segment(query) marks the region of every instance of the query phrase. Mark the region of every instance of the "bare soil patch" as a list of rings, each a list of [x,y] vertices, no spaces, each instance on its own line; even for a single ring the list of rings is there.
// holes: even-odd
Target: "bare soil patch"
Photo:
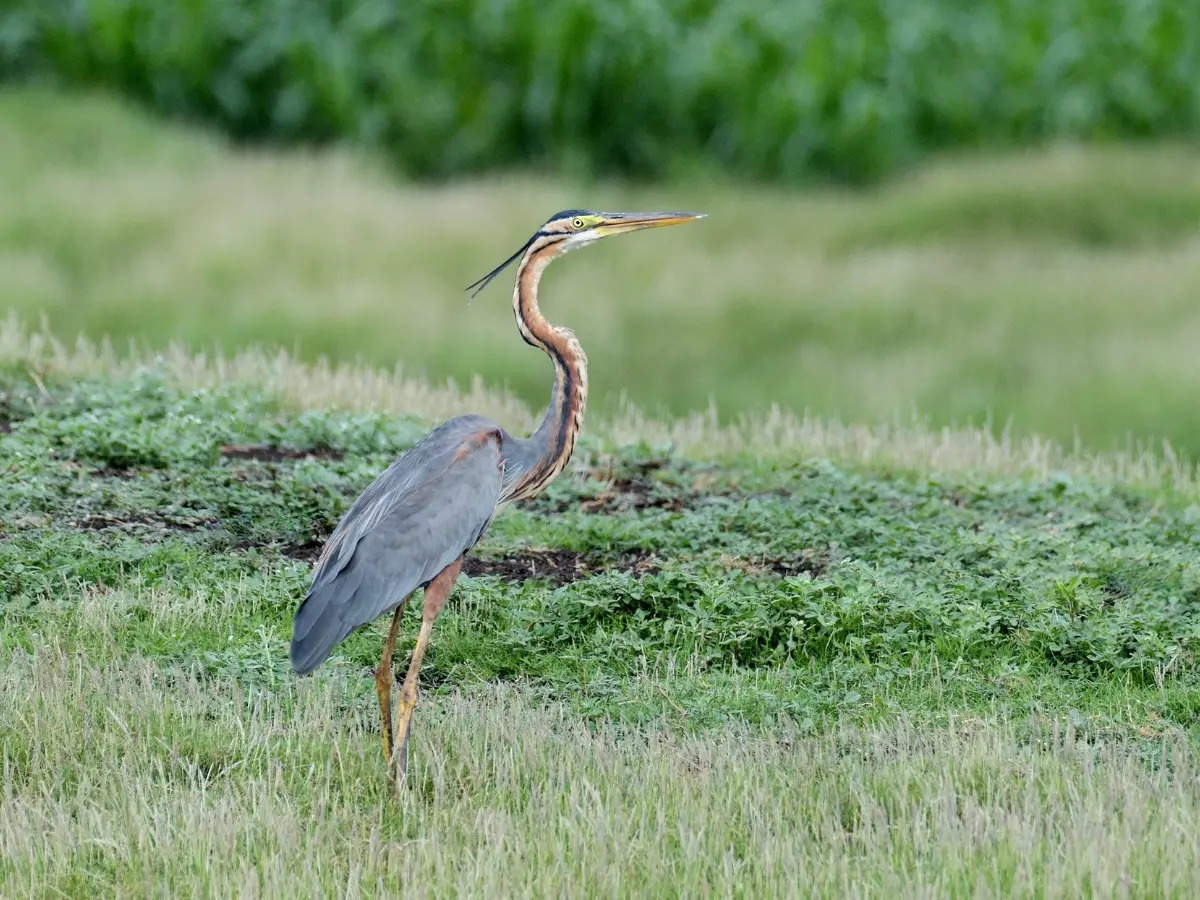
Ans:
[[[150,528],[167,531],[176,531],[215,530],[219,524],[218,520],[210,517],[202,518],[189,518],[165,516],[148,513],[141,513],[125,516],[105,515],[101,514],[88,516],[77,520],[73,523],[77,529],[95,531],[110,529],[127,530],[138,528]]]
[[[809,574],[815,578],[823,575],[835,561],[828,550],[817,548],[806,548],[797,555],[792,557],[768,559],[764,561],[765,567],[782,577],[787,577],[803,574]]]
[[[467,556],[462,571],[471,576],[495,576],[504,580],[518,582],[537,578],[547,580],[556,585],[562,585],[597,574],[619,572],[641,575],[655,574],[659,569],[649,551],[641,550],[626,552],[615,558],[598,556],[560,548],[539,550],[526,550],[509,557],[492,559]]]
[[[324,545],[324,540],[313,537],[307,539],[286,544],[282,549],[283,555],[290,558],[314,564],[319,557]]]
[[[669,459],[651,459],[623,465],[617,469],[602,467],[586,470],[583,474],[588,480],[602,484],[600,490],[589,495],[555,499],[545,496],[534,499],[531,503],[535,508],[547,512],[565,512],[575,507],[591,513],[601,514],[656,509],[680,511],[691,506],[700,495],[693,491],[654,477],[652,473],[668,465]]]
[[[301,459],[310,457],[320,459],[338,461],[345,456],[341,451],[326,449],[306,449],[288,448],[265,445],[227,445],[219,447],[222,456],[228,459],[252,460],[266,462],[278,462]]]

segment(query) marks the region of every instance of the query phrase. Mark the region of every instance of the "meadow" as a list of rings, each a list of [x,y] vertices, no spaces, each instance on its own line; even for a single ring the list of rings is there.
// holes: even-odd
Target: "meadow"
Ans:
[[[425,669],[408,786],[397,805],[384,783],[371,671],[383,634],[378,624],[353,635],[312,679],[296,679],[285,661],[290,619],[319,545],[351,498],[432,420],[467,406],[522,425],[530,415],[503,393],[460,394],[363,368],[313,369],[285,356],[193,357],[182,350],[122,360],[93,345],[67,346],[9,323],[0,329],[0,603],[0,895],[361,896],[402,890],[410,895],[739,896],[962,896],[1186,895],[1200,876],[1194,833],[1198,806],[1200,535],[1198,472],[1158,456],[1042,455],[1038,443],[995,445],[982,433],[853,441],[808,422],[774,423],[777,441],[707,423],[709,441],[652,443],[625,440],[630,421],[593,422],[570,469],[543,497],[507,512],[480,546],[439,624]],[[939,469],[921,449],[958,443]]]
[[[1200,477],[1195,407],[1200,190],[1193,149],[1168,144],[1051,148],[1003,157],[952,159],[871,190],[786,190],[696,180],[671,187],[512,175],[438,185],[404,183],[360,151],[252,151],[191,129],[167,126],[109,97],[9,87],[0,99],[0,485],[0,896],[794,896],[1191,896],[1200,877]],[[510,252],[549,211],[581,202],[598,207],[700,207],[710,220],[573,255],[547,276],[546,311],[576,327],[592,359],[594,404],[573,463],[543,496],[504,512],[478,547],[438,625],[423,673],[409,781],[398,803],[386,791],[372,678],[384,622],[357,631],[312,678],[295,678],[286,661],[290,622],[321,543],[358,491],[436,420],[480,412],[519,432],[530,427],[547,392],[548,364],[514,337],[506,288],[464,303],[461,287]],[[418,616],[410,609],[401,652],[412,647]]]
[[[238,149],[208,134],[165,125],[107,97],[10,88],[0,92],[0,276],[4,307],[69,339],[79,333],[157,348],[176,338],[195,351],[283,345],[305,360],[361,361],[432,379],[508,387],[530,407],[545,402],[544,363],[514,338],[507,287],[495,286],[468,305],[463,287],[512,252],[547,215],[560,208],[692,208],[710,213],[704,223],[598,247],[548,272],[545,305],[551,319],[572,324],[592,359],[592,409],[606,415],[633,403],[659,420],[713,407],[723,423],[778,406],[824,419],[867,424],[987,425],[995,434],[1042,435],[1097,451],[1164,439],[1193,459],[1200,451],[1195,395],[1200,379],[1200,157],[1185,145],[1055,147],[1005,156],[949,159],[877,188],[796,190],[701,181],[664,186],[514,175],[427,185],[397,181],[379,161],[351,150],[281,152]]]

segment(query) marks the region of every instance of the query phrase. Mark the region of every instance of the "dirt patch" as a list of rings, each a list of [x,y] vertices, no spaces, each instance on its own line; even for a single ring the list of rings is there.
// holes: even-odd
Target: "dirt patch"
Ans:
[[[488,559],[469,557],[464,561],[463,571],[470,576],[495,576],[507,581],[519,582],[536,578],[547,580],[556,585],[562,585],[597,574],[620,572],[642,576],[656,573],[661,570],[653,561],[651,553],[645,550],[629,551],[615,558],[607,558],[564,549],[527,550],[506,558]]]
[[[324,545],[324,541],[316,538],[310,538],[303,541],[298,541],[285,545],[281,551],[284,556],[312,564],[319,558]]]
[[[16,394],[0,390],[0,434],[7,434],[12,432],[14,423],[19,422],[34,415],[37,409],[31,397],[20,393]],[[52,405],[54,401],[43,391],[39,406]]]
[[[0,393],[0,434],[9,434],[12,430],[12,423],[22,418],[14,409],[4,394]]]
[[[345,457],[341,451],[326,449],[305,449],[287,448],[264,445],[226,445],[220,446],[220,454],[224,457],[230,459],[253,460],[267,462],[277,462],[301,459],[310,457],[320,459],[337,461]]]
[[[742,571],[754,577],[773,575],[783,578],[806,574],[815,578],[823,575],[840,560],[832,550],[820,548],[807,548],[794,555],[774,557],[757,557],[750,560],[744,557],[722,556],[720,562],[727,568]]]
[[[651,509],[662,509],[672,511],[681,511],[687,506],[691,496],[687,493],[664,490],[662,485],[656,482],[631,478],[616,478],[609,482],[603,491],[580,502],[580,507],[589,512],[612,512]]]
[[[145,514],[136,514],[127,516],[93,515],[77,520],[73,523],[76,528],[83,530],[128,529],[136,527],[175,531],[215,530],[220,523],[214,518],[191,519]]]
[[[628,465],[617,471],[592,470],[588,473],[591,478],[605,483],[605,488],[599,493],[580,502],[581,507],[591,512],[606,512],[649,509],[662,509],[677,511],[683,510],[692,496],[689,492],[653,477],[651,473],[663,469],[669,462],[665,459],[650,459]]]
[[[582,471],[573,477],[601,484],[598,491],[590,484],[585,486],[593,492],[577,491],[574,496],[556,497],[543,495],[529,502],[533,508],[546,513],[559,513],[578,508],[590,513],[602,514],[653,509],[680,511],[692,505],[700,495],[694,491],[655,477],[650,473],[668,466],[667,459],[653,459],[614,467],[598,467]]]
[[[766,568],[782,577],[788,577],[807,573],[815,578],[825,573],[833,562],[828,551],[815,548],[806,548],[798,556],[790,558],[778,558],[765,560],[764,564]]]
[[[91,476],[99,478],[110,478],[122,480],[131,480],[138,476],[140,469],[133,467],[105,466],[91,471]]]
[[[523,550],[512,556],[497,558],[481,558],[468,555],[464,561],[462,572],[472,577],[491,576],[510,582],[522,582],[534,579],[543,579],[558,587],[597,574],[618,572],[633,573],[639,576],[654,574],[661,571],[648,550],[629,551],[613,558],[563,549]],[[285,545],[281,551],[287,557],[312,564],[318,559],[323,547],[323,541],[314,538]]]

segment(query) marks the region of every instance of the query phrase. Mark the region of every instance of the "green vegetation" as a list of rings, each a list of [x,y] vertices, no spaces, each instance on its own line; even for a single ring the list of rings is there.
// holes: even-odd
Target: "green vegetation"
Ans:
[[[364,895],[378,892],[569,895],[740,893],[786,896],[801,882],[819,894],[1186,894],[1200,873],[1194,834],[1200,798],[1200,493],[1194,473],[1151,481],[1086,476],[1087,462],[1067,455],[1060,473],[1019,475],[1020,457],[954,472],[892,465],[887,447],[855,463],[780,449],[716,458],[647,443],[622,444],[593,426],[570,468],[543,497],[508,511],[494,523],[439,623],[425,671],[409,788],[398,807],[387,796],[376,733],[372,667],[382,640],[380,623],[354,634],[311,679],[295,679],[285,662],[290,620],[318,546],[354,495],[450,401],[444,394],[401,415],[297,408],[264,386],[221,377],[229,366],[174,356],[129,370],[82,346],[76,353],[0,328],[0,723],[0,895]],[[290,382],[368,384],[369,376],[312,372],[278,359]],[[478,396],[484,413],[504,412],[512,401]]]
[[[591,714],[639,721],[669,712],[662,697],[639,698],[637,672],[673,672],[671,687],[687,695],[695,678],[750,669],[762,692],[731,709],[727,698],[698,691],[688,715],[691,725],[716,724],[729,714],[756,721],[785,713],[814,721],[843,707],[869,717],[891,707],[870,694],[883,685],[930,716],[977,700],[1025,713],[1054,693],[1080,709],[1112,702],[1097,686],[1108,680],[1123,705],[1144,688],[1152,698],[1166,669],[1188,668],[1200,644],[1197,506],[1186,500],[1060,476],[1031,480],[872,473],[821,461],[691,461],[638,445],[612,452],[591,441],[571,476],[496,523],[479,556],[510,576],[548,572],[550,583],[497,581],[486,564],[460,592],[461,609],[443,623],[429,676],[457,682],[519,677],[561,692]],[[258,600],[189,635],[186,646],[163,647],[163,634],[135,615],[111,652],[153,648],[187,660],[229,650],[229,642],[282,635],[317,548],[356,493],[423,430],[419,423],[368,414],[288,413],[247,387],[183,391],[147,373],[128,381],[88,381],[41,396],[29,387],[6,400],[4,521],[16,526],[0,546],[7,604],[35,624],[50,596],[100,583],[179,591],[204,607],[229,579],[243,582]],[[350,640],[341,656],[369,666],[377,648],[374,633]],[[796,676],[809,686],[799,698],[786,689]],[[1191,705],[1183,702],[1180,724],[1191,724]],[[788,700],[771,697],[774,680]],[[845,702],[847,684],[860,696]],[[954,659],[961,672],[942,671]]]
[[[986,424],[1019,437],[1037,433],[1097,451],[1165,437],[1192,459],[1200,455],[1196,389],[1200,381],[1200,155],[1183,146],[1071,148],[993,159],[949,160],[907,180],[868,191],[788,192],[700,182],[665,188],[516,177],[435,187],[398,184],[360,156],[236,152],[209,136],[166,127],[106,98],[14,89],[0,93],[0,301],[33,326],[43,317],[58,335],[142,339],[157,348],[176,338],[195,351],[284,344],[306,359],[361,360],[433,378],[509,386],[530,407],[544,402],[548,380],[544,361],[514,337],[506,286],[495,286],[468,307],[462,287],[509,253],[549,212],[566,207],[701,209],[712,215],[698,225],[604,244],[550,269],[544,304],[550,318],[572,324],[592,359],[592,414],[612,420],[627,396],[642,407],[680,415],[715,404],[722,418],[781,407],[865,424],[927,420],[931,426]]]
[[[214,122],[236,136],[350,141],[383,147],[409,172],[436,175],[549,162],[565,169],[653,176],[696,163],[745,177],[793,180],[814,174],[861,180],[889,172],[934,150],[950,147],[1012,145],[1052,138],[1136,137],[1195,134],[1200,126],[1200,6],[1166,0],[1124,4],[1106,0],[991,0],[966,6],[953,0],[827,0],[804,4],[683,0],[657,4],[579,0],[421,0],[407,3],[292,0],[194,0],[185,4],[144,0],[14,0],[0,16],[0,73],[49,75],[72,84],[114,86],[166,112]]]

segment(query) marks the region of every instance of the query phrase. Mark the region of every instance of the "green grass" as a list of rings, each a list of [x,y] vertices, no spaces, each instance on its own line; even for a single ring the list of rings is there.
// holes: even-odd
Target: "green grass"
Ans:
[[[1200,453],[1194,389],[1200,381],[1200,252],[1200,159],[1191,147],[1163,145],[1056,148],[1004,157],[946,160],[904,180],[866,191],[792,191],[700,182],[655,187],[513,176],[434,187],[397,183],[370,161],[346,152],[286,153],[235,151],[211,136],[158,123],[109,98],[9,88],[0,98],[0,305],[65,336],[138,338],[157,348],[176,338],[197,351],[260,344],[295,348],[301,357],[400,365],[409,374],[510,386],[529,406],[543,403],[548,383],[543,362],[514,336],[506,284],[494,287],[468,307],[462,287],[512,251],[549,212],[568,206],[701,209],[711,217],[696,225],[604,244],[552,267],[544,291],[549,316],[573,325],[590,354],[594,411],[608,418],[628,398],[643,408],[678,415],[715,404],[724,420],[773,405],[863,423],[981,424],[1101,450],[1164,438],[1193,457]]]
[[[799,883],[820,896],[1187,894],[1200,875],[1195,843],[1200,729],[1200,491],[1193,473],[1062,455],[1056,472],[1032,471],[1023,449],[1000,446],[941,469],[900,447],[815,458],[794,443],[713,455],[618,439],[621,423],[590,428],[569,470],[541,497],[498,518],[438,624],[424,674],[410,785],[398,805],[385,792],[370,673],[383,637],[379,622],[351,636],[311,679],[295,679],[285,662],[289,626],[316,548],[355,494],[450,401],[399,381],[392,396],[410,398],[407,415],[315,408],[298,408],[284,392],[235,378],[242,366],[170,355],[127,365],[7,329],[0,337],[0,708],[0,895],[364,895],[385,892],[610,896],[790,895]],[[317,371],[277,358],[280,381],[350,394],[370,377]],[[510,400],[479,394],[481,412],[506,413]]]

